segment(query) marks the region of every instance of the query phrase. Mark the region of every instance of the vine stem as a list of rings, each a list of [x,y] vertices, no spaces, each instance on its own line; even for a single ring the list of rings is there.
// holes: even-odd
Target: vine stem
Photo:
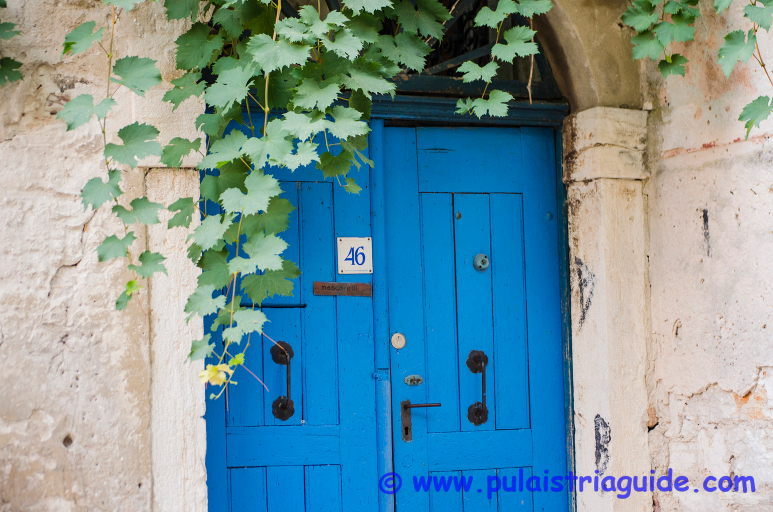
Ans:
[[[268,121],[268,117],[270,109],[269,102],[269,93],[270,73],[265,73],[264,84],[264,104],[263,108],[264,112],[263,129],[263,134],[265,137]],[[272,36],[272,40],[275,41],[277,37],[276,26],[279,20],[281,12],[282,0],[277,0],[275,20]]]
[[[535,54],[532,54],[530,60],[530,66],[529,75],[527,83],[527,89],[529,100],[530,105],[533,103],[532,90],[534,72],[535,60]],[[533,29],[533,18],[529,18],[529,26],[532,31]],[[534,42],[534,37],[532,37],[532,42]]]

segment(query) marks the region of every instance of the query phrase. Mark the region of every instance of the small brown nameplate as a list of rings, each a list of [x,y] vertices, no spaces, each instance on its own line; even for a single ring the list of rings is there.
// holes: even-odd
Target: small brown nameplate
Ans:
[[[313,282],[313,291],[314,295],[334,296],[357,296],[368,297],[372,296],[372,286],[368,283],[356,283],[334,282]]]

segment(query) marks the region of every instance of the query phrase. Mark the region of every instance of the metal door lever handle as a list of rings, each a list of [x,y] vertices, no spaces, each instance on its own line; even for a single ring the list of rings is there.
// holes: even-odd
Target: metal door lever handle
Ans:
[[[408,399],[401,402],[402,439],[407,442],[412,441],[412,426],[411,409],[418,408],[422,408],[439,407],[443,405],[440,403],[422,403],[412,404]]]
[[[284,341],[280,341],[271,347],[270,352],[273,361],[277,364],[286,366],[286,394],[276,398],[272,404],[272,414],[277,418],[283,421],[287,420],[294,415],[294,403],[291,397],[291,360],[294,356],[294,352],[290,344]]]
[[[488,356],[482,351],[476,350],[472,350],[469,354],[466,364],[472,373],[482,373],[481,395],[482,395],[481,401],[477,401],[468,407],[468,420],[473,424],[477,426],[481,425],[487,422],[488,418],[488,409],[486,403],[486,397],[487,393],[486,384],[486,370],[488,363]]]

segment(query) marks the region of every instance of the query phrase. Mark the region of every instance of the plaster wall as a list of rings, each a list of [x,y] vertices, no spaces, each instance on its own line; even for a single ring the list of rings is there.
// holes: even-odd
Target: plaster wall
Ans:
[[[563,82],[577,113],[598,105],[651,110],[643,124],[647,142],[624,137],[626,121],[609,111],[589,132],[568,181],[574,250],[601,287],[581,326],[580,265],[573,262],[573,328],[587,340],[585,358],[575,371],[575,399],[589,406],[576,416],[578,468],[597,468],[597,414],[611,427],[609,474],[670,467],[697,480],[709,474],[754,474],[759,492],[749,495],[657,494],[619,504],[610,499],[579,501],[580,510],[695,511],[763,510],[773,495],[773,393],[772,223],[773,199],[771,122],[746,139],[736,116],[745,103],[770,88],[760,71],[746,64],[726,80],[713,60],[723,30],[739,17],[708,18],[698,27],[698,43],[684,51],[691,60],[686,78],[661,79],[650,65],[637,66],[627,56],[626,34],[616,16],[624,2],[560,1],[545,28],[570,41],[562,47],[545,45],[552,60],[568,64]],[[97,263],[95,249],[103,237],[120,229],[105,210],[84,212],[78,194],[85,181],[100,173],[100,134],[95,124],[67,133],[54,116],[68,99],[82,93],[100,94],[104,89],[104,62],[96,50],[74,57],[61,57],[61,43],[68,29],[86,20],[105,20],[108,12],[98,1],[11,1],[2,18],[19,24],[23,34],[2,44],[9,54],[24,62],[25,81],[0,89],[0,152],[5,168],[0,174],[0,201],[5,208],[0,233],[0,356],[5,394],[0,403],[0,512],[205,510],[202,408],[195,367],[184,363],[186,344],[197,328],[185,324],[178,307],[196,272],[179,253],[186,233],[165,234],[155,228],[140,232],[133,253],[149,247],[169,255],[169,275],[155,278],[122,314],[111,306],[127,277],[121,262]],[[118,53],[158,58],[165,82],[175,77],[172,42],[184,25],[165,23],[160,4],[150,4],[122,17]],[[145,99],[121,92],[114,128],[136,120],[150,122],[161,129],[161,142],[183,133],[202,106],[189,102],[173,113],[159,100],[166,86],[150,91]],[[148,160],[144,167],[125,176],[124,188],[164,202],[182,191],[195,192],[197,177],[189,171],[160,169]],[[763,35],[763,51],[773,56],[773,43]],[[621,308],[615,297],[638,297]]]
[[[96,48],[77,56],[61,56],[62,42],[68,30],[89,19],[105,25],[109,12],[100,1],[11,1],[0,13],[4,21],[16,22],[23,34],[3,43],[3,53],[23,62],[24,81],[0,89],[0,155],[4,167],[0,175],[0,202],[4,212],[0,234],[0,349],[3,395],[0,401],[0,512],[150,511],[205,510],[203,396],[195,378],[196,366],[185,362],[190,339],[198,332],[184,324],[179,304],[195,277],[195,270],[180,251],[185,235],[179,228],[168,235],[155,228],[136,231],[138,238],[130,250],[136,255],[148,247],[166,254],[169,273],[146,285],[123,313],[114,310],[113,304],[129,276],[120,260],[99,264],[95,249],[104,237],[122,229],[104,205],[99,211],[84,210],[79,195],[87,179],[104,174],[101,161],[101,134],[95,121],[68,133],[55,116],[65,102],[83,92],[103,98],[107,71],[105,59]],[[175,78],[173,41],[184,25],[165,23],[161,3],[151,3],[123,16],[117,25],[117,56],[136,55],[157,58],[165,81]],[[159,101],[167,85],[149,92],[144,99],[120,90],[109,132],[134,121],[147,121],[161,129],[161,142],[182,134],[201,106],[188,101],[173,116],[169,105]],[[197,173],[165,169],[165,176],[144,167],[124,174],[123,187],[132,197],[146,193],[166,204],[178,193],[196,194]]]
[[[669,467],[698,481],[708,475],[754,475],[758,489],[755,494],[657,493],[654,498],[654,510],[769,511],[773,498],[773,258],[773,125],[769,122],[752,132],[748,140],[737,118],[743,106],[757,96],[771,93],[771,85],[753,62],[739,67],[726,79],[714,60],[723,34],[739,25],[741,3],[735,3],[727,17],[707,16],[696,32],[697,43],[684,49],[690,61],[686,76],[661,79],[652,67],[643,67],[645,102],[652,106],[647,159],[652,176],[645,189],[649,208],[649,270],[651,297],[651,332],[647,378],[650,399],[649,440],[653,468],[662,473]],[[763,55],[773,56],[773,40],[760,31]]]

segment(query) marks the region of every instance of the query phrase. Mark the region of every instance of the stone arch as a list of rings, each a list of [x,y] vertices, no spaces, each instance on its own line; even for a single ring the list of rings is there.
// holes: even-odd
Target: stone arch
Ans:
[[[620,20],[620,14],[625,11],[626,0],[554,0],[554,7],[547,15],[538,17],[535,21],[540,40],[557,82],[575,112],[598,106],[627,108],[632,109],[641,108],[641,96],[638,64],[633,60],[627,30]]]

